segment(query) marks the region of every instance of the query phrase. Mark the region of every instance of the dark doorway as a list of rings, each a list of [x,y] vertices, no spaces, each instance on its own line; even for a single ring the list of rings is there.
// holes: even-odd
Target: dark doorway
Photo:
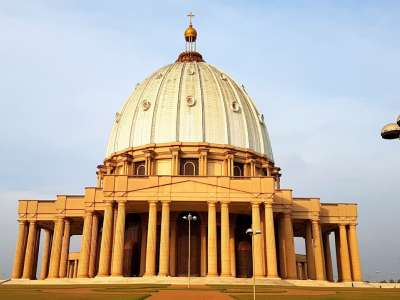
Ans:
[[[251,236],[246,234],[246,230],[251,227],[251,217],[247,215],[238,215],[236,220],[235,235],[235,240],[236,262],[236,271],[237,277],[245,278],[252,277],[252,241]]]
[[[177,251],[176,267],[177,273],[176,271],[177,276],[183,277],[187,277],[188,267],[188,221],[183,219],[183,216],[188,214],[186,213],[182,213],[178,215],[177,224],[177,243],[176,247]],[[200,234],[200,218],[197,214],[193,213],[191,214],[196,216],[198,221],[191,221],[191,260],[190,264],[191,272],[191,276],[200,276],[200,272],[201,254],[200,241],[201,243]]]

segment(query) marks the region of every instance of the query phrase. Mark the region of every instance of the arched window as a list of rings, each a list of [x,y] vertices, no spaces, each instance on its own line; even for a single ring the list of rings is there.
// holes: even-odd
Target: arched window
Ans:
[[[234,166],[234,176],[242,176],[242,171],[240,167],[238,166]]]
[[[198,160],[196,159],[181,159],[180,175],[191,176],[195,176],[199,174],[198,165]]]
[[[196,168],[194,163],[190,161],[188,161],[184,163],[183,170],[183,175],[195,175],[196,171]]]
[[[233,176],[244,176],[244,168],[242,163],[239,163],[235,162],[234,165],[233,172],[234,170],[233,174],[234,172]]]
[[[138,176],[142,176],[146,175],[145,162],[136,162],[135,165],[135,175]]]

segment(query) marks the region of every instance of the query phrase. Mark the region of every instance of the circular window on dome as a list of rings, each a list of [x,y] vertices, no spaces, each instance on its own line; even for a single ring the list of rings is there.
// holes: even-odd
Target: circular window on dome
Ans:
[[[119,123],[119,122],[121,118],[121,114],[118,112],[116,112],[115,118],[115,122],[118,123]]]
[[[195,70],[193,68],[189,68],[187,72],[189,76],[190,75],[194,75],[195,74]]]
[[[240,107],[238,102],[235,100],[231,102],[231,108],[234,112],[238,112],[240,111]]]
[[[143,109],[145,111],[147,111],[151,106],[151,102],[149,100],[145,99],[144,99],[142,103]]]
[[[196,102],[195,98],[192,96],[187,96],[186,99],[186,104],[190,107],[194,106]]]

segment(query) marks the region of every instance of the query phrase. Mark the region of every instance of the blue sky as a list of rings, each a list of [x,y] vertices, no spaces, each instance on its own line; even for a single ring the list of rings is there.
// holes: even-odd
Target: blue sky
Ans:
[[[364,277],[368,279],[384,278],[400,277],[400,242],[396,229],[400,227],[399,158],[400,141],[385,141],[380,138],[380,130],[383,125],[394,120],[400,112],[399,82],[400,74],[400,1],[111,1],[16,1],[0,1],[0,139],[0,197],[1,201],[0,224],[7,229],[1,233],[0,270],[4,277],[10,273],[16,237],[16,199],[25,198],[51,199],[57,194],[81,194],[84,187],[95,185],[95,168],[104,158],[107,139],[116,112],[139,81],[160,67],[174,61],[184,46],[182,33],[187,24],[186,12],[193,11],[196,15],[194,23],[199,32],[198,47],[206,61],[224,70],[244,86],[265,115],[276,162],[283,169],[282,186],[294,189],[295,196],[319,196],[323,202],[357,202],[359,206],[359,235]]]

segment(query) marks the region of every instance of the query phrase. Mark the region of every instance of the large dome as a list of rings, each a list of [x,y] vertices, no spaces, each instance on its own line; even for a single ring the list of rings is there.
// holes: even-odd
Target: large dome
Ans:
[[[269,160],[273,161],[271,146],[263,116],[257,109],[245,90],[228,75],[215,67],[202,61],[177,61],[158,70],[137,86],[120,111],[116,113],[116,118],[109,139],[107,150],[107,157],[131,147],[153,144],[173,142],[203,142],[215,144],[224,144],[249,149],[266,156]]]

